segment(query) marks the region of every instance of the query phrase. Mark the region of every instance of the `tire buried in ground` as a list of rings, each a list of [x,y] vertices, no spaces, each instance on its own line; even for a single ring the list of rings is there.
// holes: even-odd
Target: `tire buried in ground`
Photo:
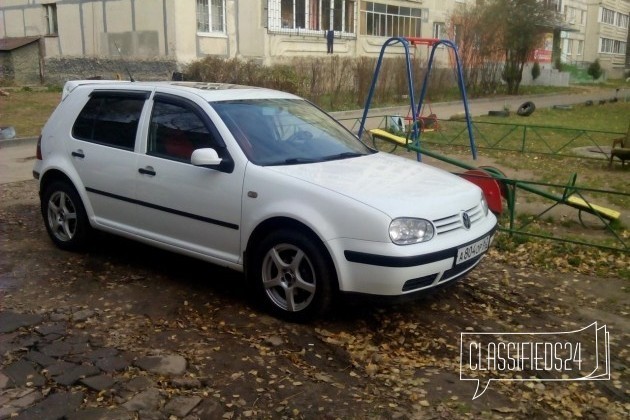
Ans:
[[[536,108],[534,103],[530,101],[526,101],[528,102],[525,102],[518,108],[517,113],[520,116],[529,116],[534,112]]]

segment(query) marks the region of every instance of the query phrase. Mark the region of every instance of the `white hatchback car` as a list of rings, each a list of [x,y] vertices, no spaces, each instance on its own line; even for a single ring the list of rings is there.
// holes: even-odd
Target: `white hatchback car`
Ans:
[[[450,173],[414,161],[373,150],[327,114],[309,102],[286,92],[232,85],[173,82],[156,83],[101,81],[67,82],[62,101],[45,125],[38,146],[34,175],[39,181],[42,213],[48,233],[58,247],[71,250],[84,246],[92,229],[110,232],[246,273],[269,311],[293,321],[307,320],[328,308],[337,292],[396,297],[413,294],[461,278],[479,262],[491,243],[497,222],[478,187]]]

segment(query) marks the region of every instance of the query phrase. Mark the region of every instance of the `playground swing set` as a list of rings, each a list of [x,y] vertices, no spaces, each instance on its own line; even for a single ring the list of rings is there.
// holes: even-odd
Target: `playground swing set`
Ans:
[[[451,40],[430,38],[394,37],[389,39],[383,44],[377,62],[360,123],[358,134],[360,139],[366,130],[375,141],[383,141],[394,146],[401,146],[410,151],[416,151],[417,160],[421,162],[423,154],[464,169],[459,175],[476,184],[483,190],[490,208],[495,214],[503,213],[503,200],[506,201],[509,212],[509,228],[505,230],[511,233],[524,233],[522,229],[558,205],[566,205],[578,210],[578,217],[581,223],[586,226],[582,217],[583,213],[594,215],[617,239],[626,251],[629,247],[617,233],[611,228],[610,223],[619,219],[621,215],[618,211],[588,201],[579,191],[588,189],[576,187],[577,173],[572,174],[566,185],[551,185],[564,188],[562,194],[555,194],[539,188],[548,184],[510,179],[497,168],[485,166],[476,167],[463,162],[426,149],[421,146],[421,134],[427,131],[430,124],[434,129],[439,127],[437,117],[431,112],[426,118],[423,113],[429,78],[433,66],[436,49],[441,45],[451,49],[456,66],[455,70],[464,110],[464,115],[472,158],[477,160],[477,153],[461,64],[456,45]],[[387,48],[395,45],[402,45],[405,54],[407,81],[410,104],[405,138],[381,128],[365,130],[365,126],[384,55]],[[521,226],[515,228],[515,209],[517,188],[548,199],[555,203]],[[417,45],[426,45],[429,50],[428,64],[424,78],[419,100],[415,102],[412,72],[412,61],[409,48]],[[548,238],[553,238],[541,235],[533,235]],[[578,241],[570,242],[583,243]]]

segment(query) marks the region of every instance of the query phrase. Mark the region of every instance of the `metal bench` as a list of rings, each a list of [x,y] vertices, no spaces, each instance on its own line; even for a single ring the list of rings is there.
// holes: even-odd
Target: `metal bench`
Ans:
[[[616,157],[621,160],[622,164],[622,168],[625,164],[625,161],[630,159],[630,142],[630,123],[625,137],[619,138],[614,140],[612,146],[610,154],[609,168],[612,165],[614,157]]]

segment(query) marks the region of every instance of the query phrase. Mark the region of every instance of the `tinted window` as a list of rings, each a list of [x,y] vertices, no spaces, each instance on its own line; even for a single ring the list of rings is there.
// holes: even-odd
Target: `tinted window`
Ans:
[[[145,98],[128,98],[118,94],[110,96],[102,95],[93,95],[80,113],[73,127],[72,134],[75,138],[102,144],[118,148],[133,150],[139,121]]]
[[[156,101],[154,105],[151,117],[151,128],[147,153],[152,155],[189,162],[193,151],[199,148],[218,148],[216,142],[201,118],[191,109],[183,105]]]

